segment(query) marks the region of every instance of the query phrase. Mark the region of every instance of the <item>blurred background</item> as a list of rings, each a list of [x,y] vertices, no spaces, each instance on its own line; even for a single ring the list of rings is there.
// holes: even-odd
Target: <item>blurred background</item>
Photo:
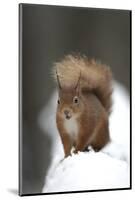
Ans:
[[[20,192],[24,194],[36,193],[40,193],[44,184],[44,179],[51,162],[51,158],[50,154],[52,146],[52,140],[48,133],[43,131],[38,124],[38,116],[48,101],[51,95],[56,88],[51,76],[51,70],[53,63],[60,60],[64,55],[72,53],[80,53],[99,60],[103,63],[108,64],[111,68],[115,79],[126,87],[127,90],[130,94],[130,55],[131,51],[130,42],[130,11],[122,10],[93,9],[89,8],[80,8],[40,5],[21,4],[19,8],[20,10],[20,26],[22,29],[22,36],[20,39],[20,49],[22,45],[21,65],[22,89],[21,93],[22,103],[21,107],[22,111],[21,115],[22,119],[21,139],[22,149],[20,153],[22,160],[20,167]],[[44,123],[47,121],[44,118]]]

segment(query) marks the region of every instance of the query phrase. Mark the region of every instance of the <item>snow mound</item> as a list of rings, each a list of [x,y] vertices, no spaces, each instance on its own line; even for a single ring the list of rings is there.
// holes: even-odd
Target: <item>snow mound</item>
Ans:
[[[53,94],[48,103],[45,107],[41,112],[39,116],[39,124],[42,129],[51,137],[53,146],[51,154],[52,156],[51,160],[52,160],[51,164],[46,177],[45,178],[45,184],[43,188],[42,192],[60,192],[69,191],[90,190],[120,188],[128,188],[130,185],[130,168],[129,163],[130,159],[130,111],[129,96],[125,88],[116,82],[114,84],[113,100],[113,104],[112,113],[110,117],[110,130],[111,142],[101,151],[97,153],[92,150],[88,152],[79,152],[79,154],[73,154],[65,159],[63,159],[64,157],[63,147],[56,127],[55,116],[56,110],[57,94],[56,90]]]
[[[119,188],[124,188],[129,187],[129,174],[126,172],[129,172],[129,167],[127,163],[125,162],[111,157],[106,154],[102,153],[103,152],[95,153],[94,151],[90,152],[79,152],[79,154],[74,154],[61,161],[57,164],[53,170],[53,173],[50,173],[48,177],[47,176],[47,180],[46,184],[43,189],[43,192],[59,192],[63,191],[92,190],[104,189]]]

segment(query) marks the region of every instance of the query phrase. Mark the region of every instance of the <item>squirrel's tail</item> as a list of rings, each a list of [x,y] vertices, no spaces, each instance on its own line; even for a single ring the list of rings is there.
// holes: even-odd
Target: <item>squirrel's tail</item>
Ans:
[[[80,86],[82,91],[92,92],[95,94],[102,104],[107,112],[110,113],[111,105],[112,82],[112,75],[111,71],[109,67],[99,62],[94,60],[95,59],[89,60],[87,57],[83,56],[78,56],[68,55],[60,62],[55,63],[53,71],[53,75],[54,75],[56,81],[57,81],[56,70],[59,77],[59,80],[61,84],[62,87],[74,88],[80,75],[81,75],[80,82]]]

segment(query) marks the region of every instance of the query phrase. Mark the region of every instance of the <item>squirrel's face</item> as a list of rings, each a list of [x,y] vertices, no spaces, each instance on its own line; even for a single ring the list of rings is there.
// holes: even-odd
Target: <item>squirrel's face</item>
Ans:
[[[57,107],[57,113],[61,115],[62,118],[65,119],[69,120],[73,117],[75,118],[79,117],[82,112],[83,106],[82,100],[81,97],[77,91],[66,90],[64,91],[60,91],[59,93],[59,97],[57,103],[58,104]]]

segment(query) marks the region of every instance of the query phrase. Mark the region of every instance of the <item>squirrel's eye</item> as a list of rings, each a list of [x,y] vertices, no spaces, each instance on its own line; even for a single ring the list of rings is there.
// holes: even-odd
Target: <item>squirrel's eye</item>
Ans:
[[[57,103],[60,104],[60,100],[58,99]]]
[[[78,97],[74,97],[73,101],[76,105],[78,102]]]

